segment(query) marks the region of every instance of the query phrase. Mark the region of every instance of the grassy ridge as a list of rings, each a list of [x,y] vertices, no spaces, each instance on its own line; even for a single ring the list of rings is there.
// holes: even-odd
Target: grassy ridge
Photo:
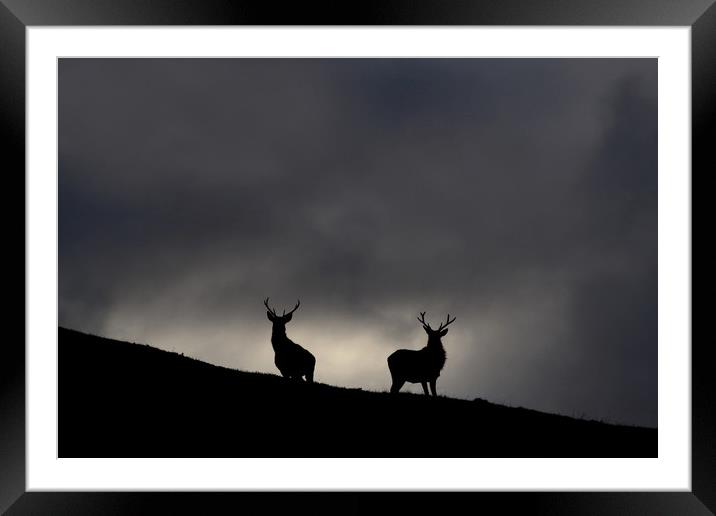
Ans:
[[[276,375],[244,372],[220,367],[152,347],[102,338],[59,328],[59,456],[64,457],[350,457],[373,456],[410,457],[652,457],[657,455],[657,430],[615,425],[493,404],[483,400],[471,401],[440,397],[436,399],[408,393],[399,395],[288,381]]]

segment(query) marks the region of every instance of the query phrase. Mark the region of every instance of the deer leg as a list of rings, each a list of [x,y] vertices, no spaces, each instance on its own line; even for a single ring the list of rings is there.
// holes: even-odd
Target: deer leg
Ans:
[[[392,393],[398,393],[404,384],[406,382],[399,380],[393,379],[393,382],[390,391]]]
[[[315,359],[312,359],[308,370],[305,376],[308,383],[313,383],[314,374],[315,368]]]
[[[437,396],[436,389],[436,380],[432,380],[428,383],[430,383],[430,389],[431,391],[433,396]]]
[[[425,395],[429,395],[428,389],[427,382],[421,382],[422,387]]]

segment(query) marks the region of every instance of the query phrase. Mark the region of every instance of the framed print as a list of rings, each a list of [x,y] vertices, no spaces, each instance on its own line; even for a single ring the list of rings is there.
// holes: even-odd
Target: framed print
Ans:
[[[135,512],[214,512],[227,502],[280,510],[363,512],[391,503],[404,512],[444,510],[448,498],[507,512],[703,514],[716,510],[713,402],[709,347],[691,337],[692,167],[706,169],[712,132],[715,8],[707,1],[671,5],[571,3],[538,10],[516,3],[370,4],[350,17],[323,4],[275,11],[254,3],[191,2],[153,3],[9,2],[0,5],[7,161],[25,190],[25,334],[5,345],[1,506],[11,514]]]

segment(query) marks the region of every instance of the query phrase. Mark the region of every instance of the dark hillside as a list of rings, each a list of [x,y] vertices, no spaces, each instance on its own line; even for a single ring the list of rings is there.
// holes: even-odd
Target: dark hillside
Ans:
[[[657,453],[657,430],[619,426],[492,404],[482,400],[433,399],[413,394],[394,395],[315,384],[296,383],[274,375],[245,372],[223,368],[155,348],[97,337],[59,328],[59,456],[65,457],[362,457],[381,456],[412,457],[655,457]]]

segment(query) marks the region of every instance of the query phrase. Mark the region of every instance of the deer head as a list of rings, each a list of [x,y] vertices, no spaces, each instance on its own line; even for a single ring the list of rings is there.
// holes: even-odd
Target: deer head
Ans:
[[[291,321],[293,312],[294,312],[299,308],[300,304],[300,299],[297,303],[293,309],[287,314],[284,308],[282,315],[278,315],[276,311],[269,306],[269,298],[265,299],[264,304],[267,309],[267,316],[269,320],[273,323],[274,332],[279,331],[285,332],[285,325]]]
[[[425,312],[421,312],[419,317],[417,318],[423,327],[428,336],[428,346],[439,344],[441,345],[441,338],[447,334],[448,332],[447,326],[454,322],[456,319],[454,316],[451,320],[449,313],[445,323],[441,323],[437,330],[432,329],[430,325],[425,320]]]

